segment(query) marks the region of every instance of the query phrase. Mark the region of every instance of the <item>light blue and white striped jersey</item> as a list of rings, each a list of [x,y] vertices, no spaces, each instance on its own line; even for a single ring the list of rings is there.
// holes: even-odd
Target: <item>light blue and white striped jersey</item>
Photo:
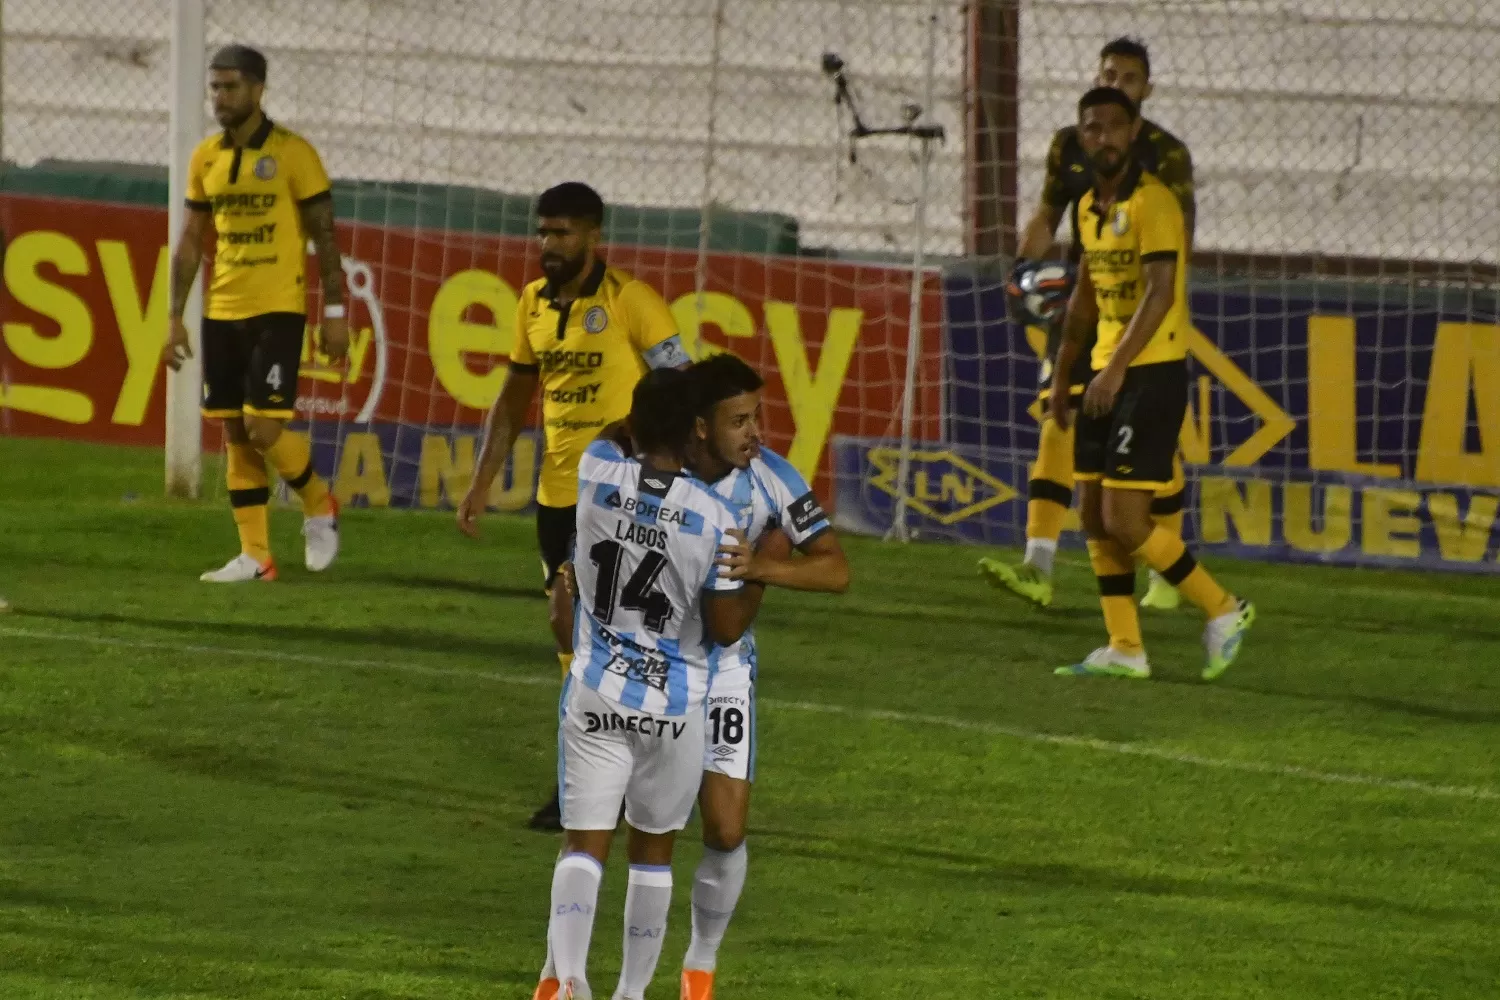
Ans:
[[[710,487],[714,495],[725,501],[734,513],[738,525],[754,545],[770,529],[784,530],[794,544],[800,547],[832,527],[827,516],[807,482],[790,462],[775,452],[763,447],[746,469],[735,469]],[[717,650],[710,662],[714,673],[747,668],[754,674],[758,658],[752,629],[747,631],[737,644]]]
[[[737,526],[733,512],[703,484],[684,473],[659,471],[627,456],[612,442],[600,440],[589,445],[580,463],[574,565],[577,588],[572,676],[584,685],[630,709],[654,715],[677,716],[700,710],[708,688],[712,642],[705,634],[702,611],[703,591],[736,592],[744,584],[727,579],[715,559],[725,532]]]

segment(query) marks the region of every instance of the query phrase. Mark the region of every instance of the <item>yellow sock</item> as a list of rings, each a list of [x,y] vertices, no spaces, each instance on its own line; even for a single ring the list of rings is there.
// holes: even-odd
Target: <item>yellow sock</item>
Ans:
[[[1030,488],[1032,497],[1027,504],[1026,539],[1031,540],[1041,539],[1056,542],[1060,537],[1069,508],[1050,499],[1041,498],[1036,495],[1039,481],[1032,481]]]
[[[557,657],[560,665],[562,677],[566,678],[569,673],[573,657],[572,653],[557,652]]]
[[[1180,509],[1174,513],[1170,514],[1152,516],[1156,524],[1169,532],[1175,537],[1181,540],[1184,517],[1184,513]]]
[[[1134,565],[1122,547],[1115,541],[1090,539],[1087,544],[1091,563],[1098,580],[1101,606],[1112,649],[1127,655],[1139,655],[1144,649],[1134,597],[1135,570]]]
[[[313,469],[309,444],[304,436],[298,433],[284,431],[264,454],[290,488],[297,492],[302,502],[304,515],[311,517],[322,516],[332,513],[331,495],[326,482]]]
[[[1045,419],[1042,425],[1037,457],[1029,475],[1026,538],[1058,541],[1073,498],[1073,429],[1061,430],[1053,420]]]
[[[1236,601],[1195,559],[1178,536],[1174,536],[1167,528],[1157,525],[1136,554],[1211,618],[1234,611]]]
[[[268,529],[268,503],[269,499],[268,478],[264,459],[251,445],[229,443],[226,476],[230,501],[243,552],[262,564],[270,560]]]

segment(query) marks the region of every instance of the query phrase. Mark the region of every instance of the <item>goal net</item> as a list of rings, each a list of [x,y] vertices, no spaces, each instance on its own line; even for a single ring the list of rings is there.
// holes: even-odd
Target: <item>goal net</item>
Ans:
[[[1190,474],[1189,530],[1203,543],[1258,557],[1493,569],[1500,474],[1500,281],[1500,2],[1291,0],[561,0],[203,0],[203,51],[240,40],[269,56],[268,113],[313,140],[334,177],[355,341],[346,369],[305,350],[300,426],[346,503],[440,507],[467,486],[482,417],[503,381],[516,293],[539,272],[530,238],[534,195],[562,179],[589,181],[609,202],[607,257],[663,292],[693,353],[733,349],[766,375],[770,442],[809,474],[846,528],[885,533],[903,495],[915,534],[1006,545],[1020,543],[1037,421],[1038,335],[1011,322],[1002,293],[1017,233],[1037,203],[1048,141],[1093,79],[1103,43],[1130,34],[1151,46],[1153,90],[1144,113],[1189,144],[1198,180],[1191,407],[1181,439]],[[166,0],[6,0],[3,10],[3,209],[10,297],[0,368],[0,431],[159,443],[164,402],[148,361],[165,306],[166,183],[173,5]],[[943,126],[923,190],[920,141],[899,135],[850,140],[854,119],[824,67],[827,52],[841,58],[862,123],[880,129],[918,121]],[[918,204],[926,211],[907,468],[899,462]],[[491,499],[502,510],[531,504],[538,442],[526,436]]]
[[[1493,570],[1500,463],[1500,330],[1495,325],[1500,216],[1500,4],[1492,2],[1275,2],[1029,0],[979,4],[976,51],[995,61],[977,72],[975,101],[995,106],[982,133],[979,195],[1016,202],[976,206],[978,250],[1003,258],[1039,200],[1052,131],[1075,120],[1076,99],[1093,83],[1103,44],[1125,34],[1149,44],[1153,87],[1143,113],[1190,146],[1197,180],[1196,250],[1189,291],[1197,334],[1190,345],[1191,404],[1180,442],[1190,470],[1189,529],[1200,541],[1257,557]],[[1007,482],[1024,483],[1037,432],[1024,388],[1038,374],[1029,339],[1002,322],[998,274],[980,269],[962,292],[950,281],[951,440],[993,460]],[[1019,543],[1025,510],[1017,503],[949,527],[959,537]]]
[[[910,259],[918,180],[913,143],[899,139],[862,141],[851,163],[847,114],[840,114],[821,56],[834,51],[850,66],[863,115],[900,122],[903,106],[923,99],[927,3],[782,3],[769,0],[508,0],[259,3],[207,0],[206,46],[247,39],[264,48],[271,64],[267,110],[314,142],[338,184],[336,206],[346,228],[355,335],[349,366],[338,371],[308,351],[303,410],[316,451],[347,502],[429,507],[457,501],[472,470],[478,424],[501,386],[518,290],[538,275],[531,206],[537,192],[562,180],[586,180],[607,199],[607,259],[653,284],[671,305],[691,354],[733,349],[766,374],[770,443],[831,494],[829,442],[836,434],[889,441],[898,435],[910,308]],[[961,85],[963,24],[957,4],[942,5],[942,91],[933,115],[954,138],[937,152],[929,217],[932,248],[957,253],[963,243]],[[915,414],[920,438],[940,434],[941,297],[935,272],[923,300]],[[539,441],[528,434],[492,498],[502,510],[530,504]]]

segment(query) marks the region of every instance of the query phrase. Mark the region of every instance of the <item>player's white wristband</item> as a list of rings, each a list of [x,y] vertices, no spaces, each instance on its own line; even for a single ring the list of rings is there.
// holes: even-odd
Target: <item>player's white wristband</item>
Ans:
[[[342,304],[332,304],[325,306],[323,313],[325,319],[346,318],[346,307]]]

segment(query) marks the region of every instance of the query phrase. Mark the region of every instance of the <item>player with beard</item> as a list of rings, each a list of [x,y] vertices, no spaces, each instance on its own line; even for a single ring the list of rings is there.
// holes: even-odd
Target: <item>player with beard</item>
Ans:
[[[490,412],[472,484],[456,510],[459,529],[477,539],[477,520],[488,506],[492,485],[505,465],[540,387],[544,442],[537,496],[536,525],[546,591],[550,593],[560,568],[571,556],[575,526],[579,461],[604,427],[622,420],[629,413],[634,388],[648,368],[682,368],[688,363],[669,307],[653,288],[622,270],[608,265],[599,255],[605,206],[599,194],[586,184],[569,181],[542,192],[536,205],[543,277],[528,284],[519,296],[508,376]],[[529,822],[534,829],[561,830],[557,790]],[[558,657],[565,676],[572,656],[559,646]]]
[[[328,568],[339,552],[338,507],[327,482],[315,472],[305,436],[283,432],[296,415],[299,368],[307,322],[306,246],[314,246],[324,306],[319,332],[329,359],[343,358],[348,342],[341,257],[336,241],[331,185],[317,151],[304,138],[267,118],[262,107],[268,64],[260,51],[241,45],[228,45],[213,55],[208,78],[214,113],[222,131],[203,140],[192,153],[188,168],[186,220],[173,256],[169,320],[161,361],[175,371],[193,351],[183,318],[211,231],[216,242],[201,328],[204,416],[222,421],[226,443],[228,496],[242,549],[228,563],[199,577],[205,582],[234,583],[277,580],[268,534],[268,462],[299,496],[304,513],[305,565],[314,573]]]
[[[1052,570],[1057,546],[1074,493],[1072,433],[1050,420],[1045,411],[1062,334],[1061,318],[1068,292],[1065,286],[1054,296],[1055,312],[1044,324],[1047,334],[1041,397],[1044,403],[1037,455],[1029,474],[1025,558],[1018,566],[989,556],[980,560],[980,570],[996,587],[1002,587],[1040,607],[1049,607],[1053,598]],[[1059,223],[1091,187],[1094,175],[1075,122],[1055,132],[1048,155],[1041,202],[1019,235],[1012,285],[1019,286],[1027,273],[1042,267]],[[1184,213],[1188,248],[1191,253],[1196,207],[1192,158],[1182,140],[1144,116],[1131,148],[1132,157],[1173,193]],[[1147,47],[1133,38],[1114,38],[1101,49],[1095,84],[1122,90],[1139,109],[1152,94],[1151,61]],[[1156,522],[1181,535],[1183,519],[1183,478],[1180,457],[1175,461],[1172,481],[1153,498],[1151,513]],[[1177,607],[1181,596],[1153,570],[1141,606],[1165,610]],[[1091,375],[1087,350],[1083,352],[1071,379],[1075,409]],[[1067,260],[1076,265],[1080,250],[1076,239],[1069,244]]]
[[[1070,392],[1075,362],[1087,355],[1091,372],[1077,418],[1074,454],[1075,476],[1080,485],[1080,511],[1110,642],[1058,674],[1150,677],[1133,596],[1136,558],[1148,564],[1206,615],[1204,680],[1216,679],[1236,658],[1255,615],[1254,606],[1231,595],[1195,559],[1176,532],[1156,522],[1151,513],[1152,496],[1171,484],[1179,434],[1187,407],[1186,349],[1191,325],[1186,292],[1187,236],[1182,207],[1167,186],[1145,169],[1132,151],[1142,123],[1136,104],[1120,89],[1099,87],[1086,93],[1078,104],[1080,142],[1092,168],[1093,184],[1074,207],[1073,234],[1082,251],[1077,283],[1068,306],[1049,405],[1052,418],[1063,431],[1072,423]]]

